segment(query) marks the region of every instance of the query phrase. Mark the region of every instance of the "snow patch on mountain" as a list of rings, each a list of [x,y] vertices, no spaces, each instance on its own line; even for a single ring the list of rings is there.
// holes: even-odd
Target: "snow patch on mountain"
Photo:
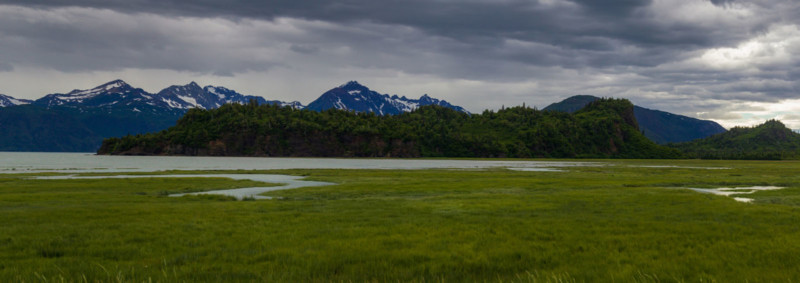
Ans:
[[[197,99],[187,96],[178,95],[179,98],[190,105],[192,107],[197,107],[198,105]]]
[[[355,81],[351,81],[336,88],[330,90],[308,105],[307,109],[322,111],[333,108],[343,110],[350,110],[358,112],[372,112],[382,115],[393,115],[412,111],[422,106],[431,105],[437,105],[468,113],[464,108],[453,105],[443,100],[432,98],[426,94],[416,100],[395,95],[381,94],[371,90]]]
[[[23,105],[32,103],[32,101],[31,100],[21,99],[17,99],[13,97],[6,95],[0,94],[0,107],[6,107],[10,106]]]
[[[71,92],[66,95],[59,95],[55,97],[60,100],[69,101],[75,101],[82,100],[94,97],[101,94],[108,93],[121,93],[120,90],[125,90],[122,88],[130,87],[128,84],[120,80],[116,80],[92,89],[84,90],[75,90]]]

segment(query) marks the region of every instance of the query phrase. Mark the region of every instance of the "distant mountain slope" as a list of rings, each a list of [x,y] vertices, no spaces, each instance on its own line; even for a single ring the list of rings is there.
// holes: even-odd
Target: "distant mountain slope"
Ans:
[[[593,96],[587,95],[576,95],[563,100],[559,102],[553,103],[543,109],[544,110],[565,112],[569,113],[573,113],[583,108],[590,103],[600,99],[601,98]]]
[[[777,120],[769,120],[763,124],[753,127],[735,127],[726,132],[703,139],[672,145],[682,151],[690,157],[708,159],[796,159],[800,158],[800,134],[793,131]]]
[[[83,90],[74,90],[65,94],[61,93],[49,94],[39,99],[35,100],[32,104],[41,106],[47,108],[58,106],[77,108],[99,108],[132,111],[140,111],[144,108],[152,109],[157,108],[169,109],[171,107],[162,100],[156,98],[151,94],[139,88],[135,88],[121,80],[115,80],[91,89]]]
[[[317,99],[307,106],[308,110],[323,111],[328,109],[351,110],[357,112],[372,112],[381,115],[394,115],[406,112],[409,112],[422,106],[433,105],[437,105],[456,110],[461,112],[468,113],[464,108],[450,104],[446,101],[432,98],[427,95],[423,95],[420,99],[409,99],[404,96],[400,98],[396,95],[391,96],[373,91],[355,81],[351,81],[347,83],[324,93]]]
[[[33,101],[30,100],[22,99],[17,99],[13,97],[6,95],[0,94],[0,107],[5,107],[12,106],[29,104]]]
[[[183,86],[171,86],[155,94],[133,87],[121,80],[115,80],[93,88],[62,93],[50,94],[31,102],[24,107],[14,106],[0,108],[0,150],[11,151],[96,151],[104,138],[126,135],[161,131],[172,125],[190,108],[212,109],[226,103],[247,103],[252,99],[261,104],[272,104],[302,107],[299,102],[268,101],[261,97],[243,95],[223,87],[207,86],[203,88],[193,82]]]
[[[304,106],[296,101],[290,102],[286,102],[274,100],[269,101],[260,96],[244,95],[228,88],[217,86],[206,86],[201,88],[197,83],[193,82],[184,86],[174,85],[166,88],[159,92],[156,96],[168,103],[172,108],[187,109],[195,108],[206,109],[212,109],[217,108],[227,103],[234,103],[245,104],[254,99],[259,104],[273,104],[281,106],[290,106],[296,108],[303,108]]]
[[[704,138],[716,134],[723,133],[727,130],[714,121],[703,120],[675,114],[658,110],[654,110],[636,106],[634,112],[640,127],[645,136],[660,144],[672,143],[690,141]]]
[[[166,111],[149,113],[129,111],[109,112],[104,109],[85,109],[61,106],[54,106],[50,108],[45,108],[39,105],[22,105],[0,109],[0,151],[33,151],[56,152],[93,152],[99,147],[103,139],[109,137],[152,132],[164,129],[172,125],[184,113]]]
[[[716,134],[722,133],[726,131],[722,126],[713,121],[698,119],[657,110],[634,106],[634,113],[640,129],[645,136],[657,143],[661,144],[690,141],[707,137]],[[551,104],[542,110],[558,111],[571,113],[583,108],[587,104],[600,98],[587,95],[578,95],[566,99],[560,102]]]
[[[155,94],[149,93],[139,88],[135,88],[121,80],[115,80],[88,90],[74,90],[65,94],[50,94],[33,102],[33,104],[46,107],[59,106],[86,108],[100,108],[139,111],[143,109],[159,108],[167,110],[187,110],[192,108],[211,109],[216,108],[226,103],[246,103],[253,99],[262,104],[299,105],[299,102],[266,101],[263,97],[243,95],[227,88],[211,86],[201,87],[196,83],[192,82],[186,85],[174,85],[166,88]]]

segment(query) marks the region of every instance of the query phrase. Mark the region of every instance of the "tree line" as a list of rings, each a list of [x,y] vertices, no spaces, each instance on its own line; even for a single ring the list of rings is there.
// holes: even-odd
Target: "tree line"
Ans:
[[[554,111],[544,111],[524,106],[505,108],[498,111],[487,110],[478,114],[469,114],[434,105],[422,107],[411,112],[388,116],[331,109],[320,112],[273,105],[243,104],[228,104],[213,110],[191,109],[173,127],[160,132],[105,139],[98,154],[250,156],[345,157],[479,157],[502,158],[677,158],[682,156],[677,150],[655,144],[640,133],[633,114],[633,105],[626,99],[601,99],[572,114]]]

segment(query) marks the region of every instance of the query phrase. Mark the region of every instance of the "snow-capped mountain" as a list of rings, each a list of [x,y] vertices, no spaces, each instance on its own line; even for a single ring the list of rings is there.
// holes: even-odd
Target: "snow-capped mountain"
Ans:
[[[439,105],[468,113],[464,108],[453,105],[443,100],[432,98],[426,94],[418,99],[413,99],[377,93],[355,81],[352,81],[326,92],[306,107],[297,101],[287,102],[275,100],[267,100],[262,97],[242,94],[221,86],[201,86],[194,82],[184,85],[173,85],[153,94],[139,88],[135,88],[121,80],[115,80],[91,89],[75,90],[65,94],[59,93],[47,95],[31,103],[48,108],[57,106],[83,109],[87,108],[137,112],[184,111],[192,108],[215,109],[227,103],[247,103],[254,99],[260,104],[271,104],[301,109],[306,108],[311,110],[320,111],[332,108],[362,112],[372,112],[382,115],[392,115],[411,111],[424,105]],[[25,100],[14,100],[14,104],[18,104]],[[4,96],[0,96],[0,103],[3,103]]]
[[[194,108],[209,109],[217,108],[227,103],[236,103],[245,104],[254,99],[260,104],[276,104],[282,106],[290,106],[301,110],[304,106],[296,101],[290,102],[286,102],[275,100],[268,101],[261,96],[244,95],[228,88],[216,86],[206,86],[201,88],[198,84],[193,82],[183,86],[171,86],[161,91],[156,95],[159,97],[173,108],[186,109]]]
[[[273,104],[286,105],[298,108],[303,108],[299,102],[267,101],[262,97],[243,95],[227,88],[211,86],[200,87],[195,81],[183,86],[175,85],[166,88],[155,94],[149,93],[139,88],[135,88],[120,80],[115,80],[94,88],[86,90],[74,90],[66,94],[50,94],[32,103],[46,107],[61,106],[80,108],[87,107],[96,108],[129,110],[139,112],[149,109],[155,112],[159,109],[176,110],[187,110],[193,108],[210,109],[217,108],[226,103],[247,103],[253,98],[260,104]]]
[[[5,107],[19,105],[29,104],[33,101],[30,100],[22,99],[17,99],[13,97],[1,94],[0,95],[0,107]]]
[[[183,111],[182,109],[173,107],[163,99],[157,95],[149,93],[140,88],[135,88],[121,80],[115,80],[91,89],[83,90],[74,90],[65,94],[60,93],[47,95],[39,99],[35,100],[32,104],[42,106],[46,108],[59,107],[73,108],[83,110],[100,110],[108,112],[143,112],[154,113]]]
[[[333,108],[344,110],[350,110],[358,112],[372,112],[382,115],[393,115],[411,111],[422,106],[431,105],[437,105],[447,107],[461,112],[470,113],[462,107],[453,105],[443,100],[432,98],[426,94],[418,99],[409,99],[404,96],[400,97],[396,95],[381,94],[371,90],[355,81],[351,81],[345,84],[326,92],[316,100],[310,103],[306,109],[321,111]]]
[[[244,95],[228,88],[216,86],[205,86],[203,89],[214,97],[220,99],[216,102],[216,106],[212,108],[216,108],[226,103],[238,103],[243,104],[248,103],[251,99],[255,99],[260,104],[269,104],[283,106],[289,106],[296,109],[302,109],[306,106],[297,101],[287,102],[276,100],[266,100],[262,97],[258,96]]]
[[[166,88],[157,93],[157,97],[166,103],[172,108],[185,109],[197,108],[208,109],[218,108],[222,104],[218,104],[218,98],[209,96],[204,89],[194,82],[182,86],[174,85]]]

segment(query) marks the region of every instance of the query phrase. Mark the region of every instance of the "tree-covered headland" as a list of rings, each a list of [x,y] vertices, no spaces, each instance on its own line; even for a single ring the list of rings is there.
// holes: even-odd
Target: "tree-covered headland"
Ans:
[[[684,143],[670,145],[683,152],[687,158],[714,159],[753,160],[777,160],[800,159],[800,134],[794,132],[778,120],[770,120],[760,125],[752,127],[735,127],[724,133],[711,136],[707,138]]]
[[[572,114],[520,106],[494,111],[487,110],[479,114],[468,114],[437,106],[422,107],[412,112],[389,116],[336,110],[329,110],[320,112],[252,103],[243,105],[229,104],[213,110],[192,109],[174,126],[162,132],[105,139],[98,154],[153,155],[269,156],[322,157],[497,157],[520,158],[546,157],[559,158],[675,158],[681,156],[677,150],[655,144],[640,133],[633,111],[633,105],[626,99],[601,99]]]

